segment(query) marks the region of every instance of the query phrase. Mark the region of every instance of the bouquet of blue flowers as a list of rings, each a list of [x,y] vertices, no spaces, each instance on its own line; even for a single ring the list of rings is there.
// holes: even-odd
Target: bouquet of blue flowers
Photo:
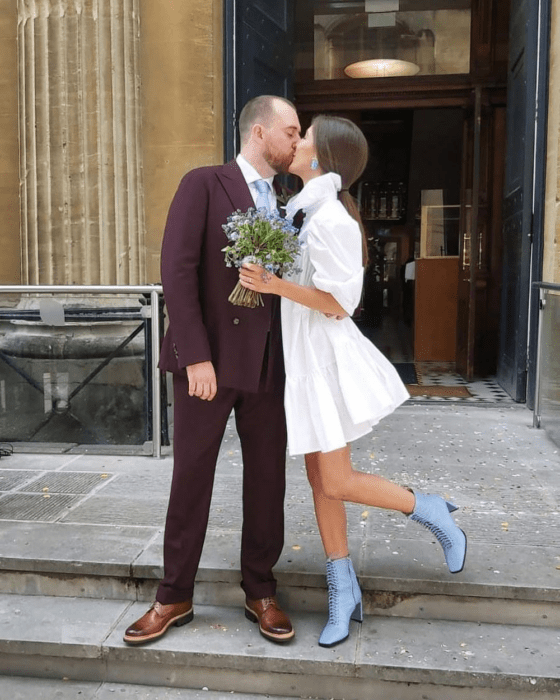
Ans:
[[[246,262],[258,264],[274,275],[296,271],[295,262],[300,250],[298,231],[292,224],[292,220],[281,218],[277,212],[270,213],[264,208],[259,209],[249,208],[245,214],[238,210],[229,216],[226,223],[222,227],[231,244],[223,249],[226,265],[240,267]],[[228,299],[232,304],[252,308],[264,304],[261,294],[245,288],[238,282]]]

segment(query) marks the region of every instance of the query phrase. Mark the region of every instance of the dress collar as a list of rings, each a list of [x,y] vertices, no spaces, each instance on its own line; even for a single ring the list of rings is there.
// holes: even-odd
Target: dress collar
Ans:
[[[331,200],[336,200],[341,187],[341,177],[337,173],[329,172],[307,182],[303,189],[288,202],[286,209],[288,217],[293,217],[298,210],[303,209],[306,213],[310,213],[310,210],[315,210],[320,205],[326,201]]]

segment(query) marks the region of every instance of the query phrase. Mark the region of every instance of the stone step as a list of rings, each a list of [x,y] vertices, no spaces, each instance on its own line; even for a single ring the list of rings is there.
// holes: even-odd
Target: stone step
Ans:
[[[227,692],[209,691],[206,687],[192,690],[131,684],[126,684],[95,682],[81,682],[40,678],[20,677],[2,677],[1,681],[0,699],[5,700],[70,700],[229,700],[262,700],[262,695],[235,693],[231,691]],[[274,698],[276,700],[289,700],[288,696]]]
[[[292,615],[297,637],[288,645],[274,645],[261,637],[256,626],[245,619],[242,608],[197,605],[193,622],[181,628],[173,628],[164,638],[144,647],[129,647],[122,642],[123,629],[145,611],[145,605],[128,601],[35,596],[1,595],[0,600],[0,674],[117,684],[135,684],[160,687],[292,697],[341,698],[348,700],[419,700],[446,700],[499,698],[517,700],[535,697],[548,700],[560,693],[560,632],[556,629],[524,625],[504,625],[366,616],[362,625],[353,622],[349,639],[337,647],[325,650],[316,644],[324,621],[323,614],[298,611]]]
[[[560,581],[557,568],[558,554],[556,548],[518,545],[514,548],[480,543],[470,548],[466,569],[456,576],[447,571],[439,545],[427,539],[416,541],[393,537],[369,543],[367,553],[358,546],[353,546],[355,564],[363,590],[366,614],[388,616],[560,627]],[[4,523],[0,554],[0,593],[112,599],[147,602],[153,600],[162,571],[162,552],[161,533],[154,536],[140,528],[107,528],[99,525]],[[276,569],[281,600],[290,611],[322,612],[327,609],[323,554],[316,537],[297,537],[297,546],[289,539]],[[195,590],[195,603],[223,606],[238,606],[243,604],[238,565],[239,542],[230,534],[208,533]]]
[[[375,579],[360,576],[363,593],[363,603],[365,614],[387,617],[457,620],[503,624],[525,624],[536,626],[560,628],[560,603],[555,600],[532,599],[543,591],[510,591],[496,587],[481,595],[479,591],[454,593],[452,588],[440,593],[437,581],[433,581],[432,592],[425,590],[424,582],[409,580],[394,580],[394,591],[388,583],[384,589]],[[136,601],[147,605],[155,598],[157,580],[132,579],[114,577],[5,571],[0,573],[0,593],[40,596],[75,597],[94,599],[100,596],[106,599]],[[299,584],[287,575],[279,574],[278,599],[288,611],[324,612],[327,608],[327,593],[324,580],[302,574]],[[244,597],[237,577],[232,582],[227,575],[219,582],[221,571],[200,569],[197,579],[194,597],[195,604],[234,607],[243,606]]]

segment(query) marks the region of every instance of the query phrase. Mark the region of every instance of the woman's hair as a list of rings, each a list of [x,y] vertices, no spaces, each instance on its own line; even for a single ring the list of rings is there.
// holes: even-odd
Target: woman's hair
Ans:
[[[362,174],[366,166],[368,158],[368,143],[362,131],[351,121],[345,118],[325,115],[316,115],[312,121],[314,141],[319,165],[324,173],[333,172],[339,174],[342,182],[339,198],[350,215],[358,222],[362,235],[363,265],[367,264],[368,253],[366,232],[361,219],[356,201],[348,191],[351,186]]]

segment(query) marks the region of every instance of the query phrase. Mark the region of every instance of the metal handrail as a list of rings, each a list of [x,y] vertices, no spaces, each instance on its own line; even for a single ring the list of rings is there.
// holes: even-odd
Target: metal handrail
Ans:
[[[11,294],[40,294],[44,293],[63,294],[150,294],[151,335],[152,381],[152,434],[153,446],[152,457],[161,458],[161,378],[158,366],[160,350],[159,327],[160,323],[159,308],[159,298],[163,293],[163,286],[155,285],[20,285],[0,285],[0,293]]]
[[[555,291],[560,291],[560,284],[541,282],[533,282],[532,285],[533,287],[543,289]]]

